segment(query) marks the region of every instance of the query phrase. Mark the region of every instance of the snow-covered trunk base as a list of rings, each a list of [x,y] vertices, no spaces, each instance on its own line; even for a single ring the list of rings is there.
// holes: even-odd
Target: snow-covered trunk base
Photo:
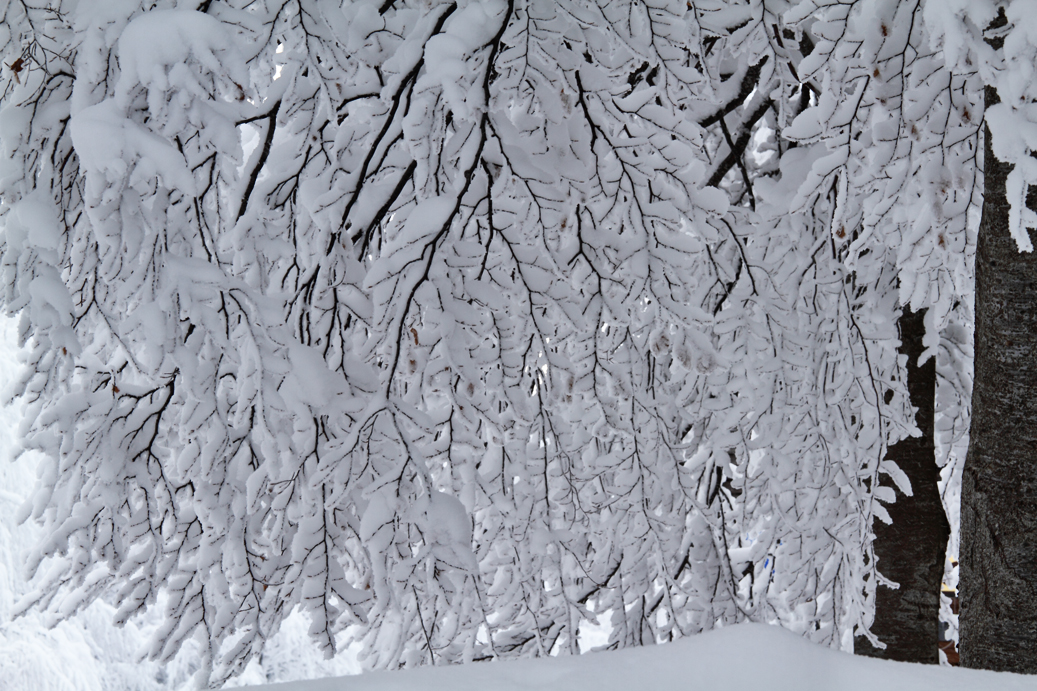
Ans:
[[[945,551],[950,529],[938,489],[939,471],[935,461],[934,426],[936,376],[935,359],[930,357],[921,367],[917,364],[924,350],[925,310],[915,312],[906,307],[899,323],[901,344],[900,353],[907,356],[908,386],[912,405],[916,407],[915,422],[922,435],[904,439],[890,447],[886,458],[895,461],[911,481],[912,496],[907,496],[891,483],[896,495],[896,502],[887,506],[893,524],[875,520],[875,551],[879,573],[900,585],[897,589],[879,586],[876,596],[876,615],[871,630],[887,647],[883,649],[875,648],[863,636],[855,641],[855,653],[863,655],[899,661],[938,664],[940,588],[944,569]]]
[[[976,258],[975,339],[975,375],[971,437],[963,477],[961,506],[960,639],[962,666],[1025,673],[1037,673],[1037,452],[1037,369],[1033,360],[1037,349],[1037,255],[1021,252],[1009,232],[1009,206],[1005,181],[1012,167],[994,158],[987,129],[985,152],[985,192]],[[987,86],[988,107],[999,101],[995,89]]]

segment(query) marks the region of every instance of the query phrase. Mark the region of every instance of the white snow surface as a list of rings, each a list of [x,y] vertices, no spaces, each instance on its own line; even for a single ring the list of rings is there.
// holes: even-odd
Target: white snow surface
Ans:
[[[628,691],[640,689],[706,690],[765,689],[769,691],[1006,691],[1037,690],[1037,676],[1031,676],[886,661],[860,657],[819,646],[779,627],[744,623],[662,645],[557,658],[468,664],[463,666],[425,668],[251,687],[271,691],[526,691]]]

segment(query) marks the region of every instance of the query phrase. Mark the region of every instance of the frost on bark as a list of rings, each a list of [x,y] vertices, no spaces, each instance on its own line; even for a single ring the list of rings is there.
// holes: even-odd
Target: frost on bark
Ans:
[[[1037,365],[1037,254],[1021,251],[1009,231],[1009,207],[1005,184],[1013,167],[995,158],[987,130],[984,171],[985,194],[976,260],[975,335],[975,372],[971,437],[963,478],[961,507],[960,612],[961,666],[1024,673],[1037,673]],[[986,87],[988,107],[999,102],[996,90]],[[1032,206],[1032,187],[1027,206]]]
[[[900,661],[938,664],[940,587],[944,569],[945,551],[950,529],[938,489],[939,470],[935,461],[934,428],[936,382],[936,360],[930,357],[923,365],[917,364],[924,350],[925,312],[906,308],[898,322],[902,344],[899,352],[907,358],[907,377],[911,402],[916,408],[915,421],[921,435],[903,439],[890,447],[886,457],[897,463],[910,481],[912,492],[909,496],[892,485],[897,501],[886,506],[892,524],[876,520],[874,549],[879,572],[884,578],[899,584],[896,588],[880,585],[876,592],[875,619],[870,629],[887,647],[879,649],[863,638],[855,640],[855,652],[862,655]]]

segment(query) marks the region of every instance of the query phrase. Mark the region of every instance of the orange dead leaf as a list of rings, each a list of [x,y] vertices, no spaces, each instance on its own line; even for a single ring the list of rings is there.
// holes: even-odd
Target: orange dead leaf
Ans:
[[[11,70],[16,82],[16,83],[20,84],[19,73],[24,67],[24,61],[23,57],[18,57],[15,61],[8,65],[9,69]]]

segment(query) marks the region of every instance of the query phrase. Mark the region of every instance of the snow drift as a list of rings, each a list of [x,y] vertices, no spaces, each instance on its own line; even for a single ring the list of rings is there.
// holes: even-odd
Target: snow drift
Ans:
[[[818,645],[779,627],[756,624],[744,624],[716,630],[668,644],[558,658],[469,664],[460,666],[427,668],[252,687],[272,691],[531,691],[627,691],[631,689],[668,689],[720,691],[730,689],[766,689],[770,691],[980,691],[1037,691],[1037,677],[966,669],[893,662],[851,655]]]

